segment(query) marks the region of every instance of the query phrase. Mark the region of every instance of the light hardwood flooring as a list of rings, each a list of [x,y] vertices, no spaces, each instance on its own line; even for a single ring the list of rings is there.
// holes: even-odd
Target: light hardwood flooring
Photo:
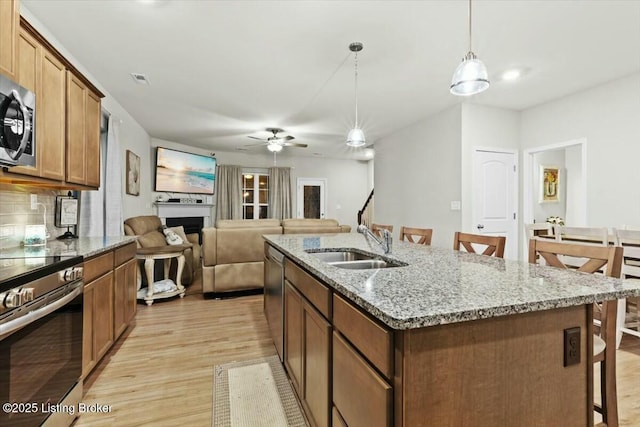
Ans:
[[[84,404],[111,405],[110,413],[85,413],[76,421],[75,426],[193,426],[211,426],[212,414],[213,366],[219,364],[276,354],[269,336],[266,321],[262,312],[263,299],[261,294],[221,300],[204,299],[200,294],[190,292],[185,298],[157,301],[150,307],[139,303],[135,323],[129,328],[85,382]],[[618,386],[620,426],[640,426],[640,338],[625,336],[618,354]],[[596,413],[595,420],[599,423],[600,417]]]

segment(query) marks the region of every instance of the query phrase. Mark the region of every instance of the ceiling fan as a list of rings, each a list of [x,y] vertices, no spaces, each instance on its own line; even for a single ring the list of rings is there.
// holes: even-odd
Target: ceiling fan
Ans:
[[[262,145],[266,145],[267,149],[272,152],[280,152],[283,147],[298,147],[305,148],[309,145],[301,143],[288,142],[296,138],[289,135],[279,137],[277,133],[284,132],[281,128],[266,128],[265,130],[272,133],[274,135],[267,138],[262,138],[251,136],[247,136],[250,138],[259,140],[264,142],[260,144],[249,145],[251,146]]]

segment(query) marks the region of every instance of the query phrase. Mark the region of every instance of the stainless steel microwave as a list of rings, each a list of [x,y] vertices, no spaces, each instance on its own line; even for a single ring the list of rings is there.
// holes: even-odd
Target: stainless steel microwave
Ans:
[[[36,166],[35,112],[36,97],[33,92],[21,86],[4,76],[0,75],[0,165],[9,166]]]

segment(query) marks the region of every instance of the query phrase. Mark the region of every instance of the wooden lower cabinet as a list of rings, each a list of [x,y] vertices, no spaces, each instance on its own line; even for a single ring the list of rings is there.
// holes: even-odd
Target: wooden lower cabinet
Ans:
[[[137,265],[135,259],[131,259],[123,265],[116,267],[115,272],[114,301],[114,336],[116,340],[124,331],[135,316],[137,306],[136,301],[136,284],[137,278],[136,271]]]
[[[330,388],[331,332],[331,324],[306,301],[303,305],[304,332],[303,375],[304,398],[303,403],[306,407],[308,416],[312,424],[318,426],[329,426],[331,402],[330,397]]]
[[[114,250],[106,251],[84,262],[84,273],[85,279],[83,317],[83,354],[82,373],[85,378],[109,350],[130,324],[135,316],[137,307],[136,290],[137,280],[136,261],[133,257],[135,253],[136,243],[130,243]]]
[[[393,389],[346,340],[339,333],[333,331],[333,403],[343,422],[350,427],[380,427],[392,425],[393,405]]]
[[[285,364],[291,380],[310,422],[312,426],[322,427],[331,425],[330,418],[331,401],[330,394],[331,325],[304,297],[290,282],[285,281]]]
[[[302,297],[296,289],[286,280],[285,285],[284,307],[285,327],[284,334],[285,358],[284,363],[295,390],[300,398],[303,398],[302,388],[303,368],[303,302]]]

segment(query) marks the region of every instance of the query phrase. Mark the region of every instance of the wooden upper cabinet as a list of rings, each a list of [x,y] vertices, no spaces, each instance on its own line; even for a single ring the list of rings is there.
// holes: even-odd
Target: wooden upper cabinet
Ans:
[[[98,188],[100,184],[100,99],[73,72],[67,70],[67,136],[66,159],[66,182]]]
[[[66,70],[63,63],[54,55],[46,49],[41,49],[41,74],[39,95],[36,95],[36,108],[37,118],[36,137],[37,161],[41,177],[59,180],[63,180],[65,176],[65,154],[66,124],[65,120],[66,94]]]
[[[18,45],[19,58],[18,77],[18,84],[36,93],[36,108],[35,121],[36,133],[35,137],[36,149],[36,167],[13,167],[9,172],[53,179],[59,181],[64,179],[65,120],[66,72],[64,65],[56,56],[45,47],[28,31],[21,28]]]
[[[87,88],[74,74],[68,71],[67,76],[67,136],[66,159],[66,181],[78,184],[85,184],[86,180],[85,163],[86,150],[85,149],[85,131],[86,125],[85,121],[86,111]]]
[[[100,152],[101,154],[100,139],[101,99],[88,89],[86,104],[86,132],[85,136],[86,140],[86,185],[96,188],[100,187]]]
[[[17,58],[18,42],[18,34],[20,14],[19,12],[20,8],[19,0],[0,0],[0,73],[16,81],[18,62]]]

